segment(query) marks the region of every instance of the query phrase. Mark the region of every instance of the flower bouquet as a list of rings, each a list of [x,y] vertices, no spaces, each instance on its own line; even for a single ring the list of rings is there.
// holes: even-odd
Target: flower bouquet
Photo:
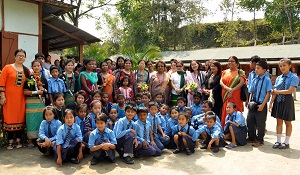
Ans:
[[[198,87],[197,83],[191,82],[193,83],[188,84],[190,85],[186,87],[186,90],[188,90],[188,92],[192,94],[193,91],[194,93],[198,92]]]
[[[144,83],[140,84],[139,82],[138,87],[138,89],[143,92],[147,91],[148,89],[148,85]]]

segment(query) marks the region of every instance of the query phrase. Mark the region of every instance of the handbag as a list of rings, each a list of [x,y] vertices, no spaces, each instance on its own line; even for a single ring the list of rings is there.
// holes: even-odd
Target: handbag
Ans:
[[[241,99],[243,101],[247,101],[248,97],[248,89],[246,84],[243,84],[241,88],[240,100]],[[239,76],[240,74],[240,69],[239,71]]]
[[[255,96],[254,99],[248,103],[248,107],[250,110],[257,111],[258,110],[258,106],[262,103],[256,102]],[[259,100],[259,96],[260,97],[263,84],[265,78],[264,77],[260,88],[259,94],[258,97]],[[258,81],[257,84],[258,86]]]

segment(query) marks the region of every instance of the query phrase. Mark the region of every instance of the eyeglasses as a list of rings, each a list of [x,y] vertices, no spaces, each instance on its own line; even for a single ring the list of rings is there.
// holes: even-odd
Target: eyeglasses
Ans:
[[[25,55],[16,55],[16,57],[21,58],[25,58]]]

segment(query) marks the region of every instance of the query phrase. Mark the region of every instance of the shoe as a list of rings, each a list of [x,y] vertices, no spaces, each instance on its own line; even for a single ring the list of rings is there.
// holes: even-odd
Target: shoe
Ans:
[[[127,157],[123,157],[122,161],[127,164],[134,164],[134,160],[129,156],[125,156]]]
[[[91,164],[92,165],[96,165],[98,163],[98,159],[94,157],[91,159],[90,165]]]
[[[173,153],[176,154],[180,152],[179,148],[175,148],[177,149],[173,150]]]
[[[231,144],[226,145],[225,148],[227,148],[231,149],[232,148],[236,148],[238,146],[236,145],[235,145],[231,143]]]
[[[256,140],[254,139],[247,138],[247,142],[250,143],[256,143]]]
[[[190,149],[187,149],[186,151],[186,155],[190,155],[193,154]]]
[[[23,146],[20,142],[16,142],[16,148],[18,149],[23,147]]]
[[[254,143],[253,142],[252,146],[255,147],[263,146],[265,144],[258,142]]]
[[[79,164],[79,161],[75,158],[70,158],[69,161],[70,162],[74,164]]]
[[[7,147],[5,147],[9,150],[12,150],[14,148],[14,144],[13,143],[9,143]]]
[[[279,149],[288,149],[289,148],[289,144],[282,143],[279,147]]]
[[[207,145],[206,144],[202,144],[204,145],[200,146],[200,149],[207,149]]]
[[[219,147],[217,146],[213,148],[213,152],[215,153],[219,152]]]
[[[274,149],[276,149],[280,147],[281,143],[277,142],[275,142],[275,144],[271,147]]]

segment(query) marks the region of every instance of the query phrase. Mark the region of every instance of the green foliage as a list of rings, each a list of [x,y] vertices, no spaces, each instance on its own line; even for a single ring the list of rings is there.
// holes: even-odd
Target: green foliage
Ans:
[[[238,32],[241,28],[242,27],[240,23],[238,22],[227,22],[225,23],[220,23],[217,28],[217,30],[220,34],[220,37],[216,38],[216,41],[221,44],[222,47],[234,47],[238,46]]]

